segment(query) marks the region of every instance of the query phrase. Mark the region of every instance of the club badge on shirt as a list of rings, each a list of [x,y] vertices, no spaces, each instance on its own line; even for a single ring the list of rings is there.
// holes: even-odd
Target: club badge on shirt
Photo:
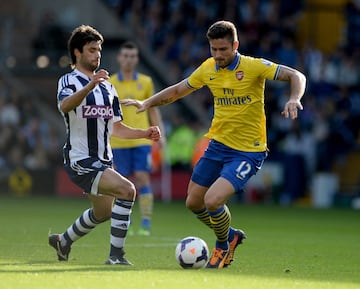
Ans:
[[[243,71],[238,71],[235,73],[237,80],[241,81],[243,79],[244,73]]]

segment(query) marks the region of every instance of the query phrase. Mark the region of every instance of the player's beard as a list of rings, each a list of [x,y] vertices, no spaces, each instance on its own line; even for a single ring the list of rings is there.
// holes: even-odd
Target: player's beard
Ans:
[[[216,63],[219,67],[224,68],[228,66],[228,64],[229,66],[231,62],[229,62],[226,58],[222,58],[220,59],[215,59]]]
[[[88,64],[89,68],[88,66],[89,71],[94,71],[99,67],[99,63],[98,61],[96,65],[93,63],[88,63]]]
[[[82,61],[81,66],[82,64],[82,66],[85,70],[93,72],[98,68],[100,64],[100,60],[95,60],[91,61]]]

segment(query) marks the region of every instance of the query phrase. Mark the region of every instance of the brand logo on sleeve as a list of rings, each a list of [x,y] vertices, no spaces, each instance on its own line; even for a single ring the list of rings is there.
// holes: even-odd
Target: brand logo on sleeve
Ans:
[[[113,118],[114,114],[113,110],[111,106],[99,105],[86,105],[82,107],[83,117],[84,118],[100,118],[109,119]]]
[[[271,66],[272,64],[272,62],[268,60],[264,59],[261,59],[261,63],[267,66]]]

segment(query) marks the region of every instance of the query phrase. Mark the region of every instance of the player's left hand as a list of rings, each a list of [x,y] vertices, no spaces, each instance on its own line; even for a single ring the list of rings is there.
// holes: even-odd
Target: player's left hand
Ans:
[[[295,100],[289,99],[285,105],[284,110],[280,114],[286,118],[296,119],[298,116],[298,109],[303,111],[303,107],[300,101],[301,100]]]
[[[161,137],[161,133],[159,127],[157,126],[152,126],[148,128],[147,133],[147,138],[152,140],[155,141],[159,141]]]
[[[109,79],[109,75],[108,71],[104,70],[105,69],[101,69],[94,73],[94,74],[91,78],[91,82],[93,82],[95,86],[101,82],[102,82]]]

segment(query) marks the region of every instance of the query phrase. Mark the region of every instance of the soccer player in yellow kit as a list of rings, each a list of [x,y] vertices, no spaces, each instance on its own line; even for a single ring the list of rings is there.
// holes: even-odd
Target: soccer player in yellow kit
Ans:
[[[214,98],[214,116],[209,130],[206,136],[211,140],[204,154],[194,168],[188,187],[186,205],[197,217],[202,222],[214,231],[216,238],[215,247],[206,268],[221,268],[230,265],[233,260],[236,247],[246,238],[245,233],[241,230],[231,227],[231,215],[226,203],[235,192],[242,190],[247,181],[260,169],[267,155],[267,143],[264,98],[265,83],[267,79],[273,80],[286,81],[290,83],[290,94],[282,112],[283,117],[293,119],[297,118],[297,111],[303,109],[300,100],[304,93],[306,84],[306,78],[302,73],[292,68],[274,63],[265,59],[246,56],[238,52],[239,43],[236,28],[233,23],[226,21],[219,21],[210,26],[207,32],[207,36],[210,47],[211,57],[206,60],[187,78],[157,93],[150,98],[142,102],[129,100],[122,103],[136,106],[140,112],[157,105],[164,105],[175,101],[206,85],[212,93]]]
[[[151,159],[151,151],[152,141],[148,139],[123,139],[112,137],[111,143],[113,154],[113,161],[115,169],[124,176],[129,177],[134,177],[134,182],[137,189],[140,207],[141,219],[141,226],[138,231],[139,235],[147,236],[150,235],[151,223],[151,218],[153,210],[153,195],[151,187],[150,176],[152,166]],[[109,80],[116,89],[119,99],[131,99],[144,100],[150,97],[154,92],[154,86],[151,77],[136,71],[139,60],[139,53],[137,45],[130,41],[126,41],[120,46],[117,58],[120,67],[118,72],[112,75]],[[146,112],[138,114],[135,113],[136,109],[133,107],[123,107],[123,123],[131,127],[134,125],[139,128],[146,129],[155,123],[163,132],[163,125],[159,109],[155,107],[150,109]],[[129,233],[133,232],[130,228]]]

